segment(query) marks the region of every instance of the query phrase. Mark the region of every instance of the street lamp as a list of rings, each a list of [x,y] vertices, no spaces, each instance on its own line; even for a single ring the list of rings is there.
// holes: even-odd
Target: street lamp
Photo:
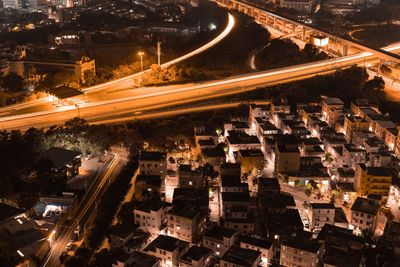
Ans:
[[[140,51],[141,52],[138,52],[139,57],[140,55],[141,63],[141,72],[143,72],[143,60],[144,52]]]

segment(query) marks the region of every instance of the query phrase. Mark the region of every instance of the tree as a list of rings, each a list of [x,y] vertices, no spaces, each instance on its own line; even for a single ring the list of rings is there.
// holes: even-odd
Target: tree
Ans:
[[[366,82],[365,83],[362,89],[362,91],[365,97],[368,98],[371,103],[377,103],[381,100],[385,98],[385,91],[384,93],[385,84],[384,80],[380,77],[376,76],[374,78]]]
[[[121,222],[122,224],[127,223],[133,223],[134,219],[133,217],[134,203],[132,202],[127,202],[122,205],[118,214],[118,218]]]
[[[5,90],[13,92],[20,92],[24,91],[26,83],[25,85],[25,83],[24,78],[14,73],[10,73],[2,79],[1,84],[1,85]]]
[[[113,259],[110,252],[106,249],[101,249],[100,251],[94,254],[92,263],[91,261],[89,265],[89,266],[96,267],[111,267],[113,263]]]
[[[87,266],[86,260],[81,256],[70,256],[65,259],[64,264],[65,267],[83,267]]]

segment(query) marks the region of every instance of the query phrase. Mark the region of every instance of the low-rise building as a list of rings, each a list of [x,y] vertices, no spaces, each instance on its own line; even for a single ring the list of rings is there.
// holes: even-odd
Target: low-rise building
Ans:
[[[182,240],[190,242],[194,242],[199,239],[205,228],[205,226],[208,220],[208,209],[206,209],[190,205],[175,205],[172,209],[168,211],[167,215],[168,221],[168,235],[178,238]]]
[[[125,267],[131,266],[152,267],[159,267],[160,265],[160,261],[158,258],[139,251],[136,251],[132,253],[122,253],[116,258],[114,264],[113,262],[112,267]]]
[[[294,233],[292,237],[287,240],[282,242],[281,244],[280,265],[291,267],[310,267],[319,266],[321,260],[323,249],[323,245],[316,240],[310,238],[309,235],[303,234],[298,234]]]
[[[241,164],[241,172],[244,173],[258,173],[262,171],[264,167],[264,156],[263,152],[259,149],[250,149],[248,150],[239,150],[238,153],[238,158]]]
[[[299,150],[296,142],[292,143],[283,142],[281,143],[276,145],[275,148],[275,172],[278,173],[282,173],[295,172],[299,171],[300,167],[300,152]]]
[[[122,248],[130,239],[133,235],[134,232],[137,228],[137,226],[133,224],[117,224],[110,227],[109,236],[109,242],[111,247],[114,248]]]
[[[369,231],[373,232],[376,226],[376,221],[379,209],[379,204],[375,201],[365,198],[358,197],[353,204],[351,208],[351,218],[350,222],[356,231]]]
[[[167,170],[167,164],[166,153],[157,151],[142,151],[140,154],[139,162],[140,172],[143,175],[160,175],[161,177],[165,177]]]
[[[156,239],[151,242],[145,249],[144,252],[152,256],[159,258],[160,262],[160,266],[167,267],[178,266],[178,262],[180,257],[187,251],[189,247],[189,243],[178,239],[173,237],[163,235],[159,235]]]
[[[234,245],[230,247],[226,253],[224,254],[220,260],[220,266],[233,267],[258,267],[261,261],[261,253],[258,251],[253,250],[240,247]]]
[[[238,235],[237,231],[225,227],[217,226],[211,226],[204,231],[202,242],[203,246],[210,249],[214,251],[217,256],[223,256],[227,250],[234,244],[236,239]]]
[[[369,127],[369,122],[362,118],[357,116],[353,116],[349,115],[344,117],[344,133],[346,137],[346,141],[349,142],[352,140],[353,134],[356,131],[368,131]]]
[[[240,150],[255,149],[261,149],[261,144],[259,140],[256,136],[249,135],[243,132],[237,131],[229,131],[229,135],[226,137],[228,148],[228,154],[231,155]]]
[[[313,229],[320,229],[326,224],[333,224],[335,223],[334,218],[335,220],[335,206],[331,203],[311,203],[309,212],[310,216],[310,228]]]
[[[366,151],[363,149],[354,147],[353,145],[345,144],[343,148],[343,156],[342,154],[343,160],[342,158],[343,165],[349,166],[356,169],[356,165],[360,163],[365,163],[366,161]]]
[[[178,170],[179,182],[178,187],[183,188],[194,188],[198,189],[203,188],[206,184],[206,180],[201,171],[197,170],[192,170],[192,166],[187,164],[184,164],[180,165]]]
[[[322,118],[327,122],[330,127],[334,127],[337,121],[342,114],[342,112],[344,104],[339,98],[329,97],[323,97],[321,103],[322,101]]]
[[[260,177],[258,183],[258,194],[259,196],[266,195],[266,196],[271,195],[278,195],[280,192],[280,187],[279,180],[276,178],[270,178]]]
[[[274,249],[273,242],[268,240],[256,238],[257,237],[245,236],[241,236],[240,241],[240,247],[243,248],[250,249],[261,252],[261,263],[266,266],[270,265],[272,259],[274,255]]]
[[[135,182],[135,199],[142,200],[160,199],[162,190],[165,190],[163,181],[164,181],[160,175],[138,175]]]
[[[386,168],[378,167],[368,167],[364,164],[358,164],[356,167],[356,172],[355,179],[354,188],[359,195],[375,194],[385,196],[383,195],[388,195],[392,181],[392,177]]]
[[[140,228],[153,234],[159,234],[166,225],[167,221],[167,215],[166,217],[167,212],[170,207],[169,205],[158,200],[148,200],[143,202],[136,202],[134,210],[134,221]]]
[[[220,187],[221,192],[243,192],[247,190],[247,186],[243,186],[248,184],[242,184],[241,182],[240,175],[221,175],[221,189]]]
[[[210,263],[212,254],[214,252],[210,249],[205,247],[197,246],[192,246],[189,250],[180,257],[179,262],[179,267],[202,267],[206,266]]]

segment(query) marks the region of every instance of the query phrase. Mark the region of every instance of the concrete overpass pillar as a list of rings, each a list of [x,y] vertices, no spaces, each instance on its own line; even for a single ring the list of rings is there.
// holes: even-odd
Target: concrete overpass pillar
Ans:
[[[386,63],[384,59],[379,59],[378,72],[379,74],[380,72],[381,66],[385,64]]]
[[[342,54],[343,56],[347,56],[348,54],[348,45],[344,44],[342,47]]]

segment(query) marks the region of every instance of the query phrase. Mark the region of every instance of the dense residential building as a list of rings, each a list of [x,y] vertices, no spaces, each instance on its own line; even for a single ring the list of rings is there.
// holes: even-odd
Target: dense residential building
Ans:
[[[261,263],[266,266],[270,265],[272,259],[274,255],[274,249],[273,242],[269,240],[261,239],[255,237],[247,236],[241,236],[240,239],[240,247],[243,248],[249,249],[261,252]]]
[[[170,209],[167,214],[168,226],[168,235],[178,238],[182,240],[190,242],[194,242],[199,239],[205,228],[206,224],[208,220],[208,210],[203,208],[190,205],[177,205]]]
[[[262,171],[264,167],[264,156],[263,152],[259,149],[250,149],[248,150],[239,150],[238,153],[238,158],[241,164],[241,169],[242,173],[251,173],[253,172],[258,173]]]
[[[345,116],[344,121],[344,133],[346,137],[346,141],[349,142],[351,141],[353,137],[353,133],[356,131],[368,131],[369,127],[369,122],[362,118],[363,117],[353,116]]]
[[[333,204],[329,203],[311,203],[309,212],[310,214],[310,228],[313,229],[320,229],[326,224],[334,224],[335,214],[335,207]]]
[[[281,0],[280,3],[280,7],[283,8],[289,9],[293,9],[300,12],[305,13],[310,13],[312,12],[313,2],[312,0]]]
[[[248,188],[247,184],[241,182],[241,178],[240,175],[221,175],[221,184],[220,191],[223,192],[244,192],[248,190]]]
[[[160,266],[167,267],[178,266],[178,262],[180,257],[187,251],[189,247],[189,243],[178,239],[173,237],[163,235],[159,235],[156,239],[151,242],[143,251],[149,255],[154,256],[160,259]]]
[[[143,202],[136,202],[134,210],[134,222],[141,227],[140,228],[153,234],[159,234],[162,230],[162,229],[166,227],[167,217],[166,215],[169,208],[169,205],[158,200],[148,200]]]
[[[285,241],[281,242],[280,265],[284,266],[293,267],[310,267],[319,266],[321,260],[323,249],[323,245],[316,240],[312,239],[309,234],[303,233],[295,233],[292,237]]]
[[[295,172],[299,171],[300,167],[300,153],[297,142],[293,136],[285,136],[281,142],[276,144],[275,149],[275,173],[284,173]]]
[[[227,250],[234,244],[236,239],[238,235],[237,231],[225,227],[217,226],[211,226],[204,231],[202,242],[203,246],[210,249],[214,251],[217,256],[223,256]]]
[[[240,247],[234,245],[230,247],[226,253],[224,254],[220,260],[220,266],[233,267],[258,267],[261,261],[261,253],[258,251],[253,250]]]
[[[161,177],[165,177],[167,169],[167,164],[166,153],[162,152],[154,151],[142,151],[139,159],[140,173],[143,175],[160,175]]]
[[[368,167],[364,164],[358,164],[356,167],[355,180],[354,184],[354,188],[358,194],[364,196],[369,194],[388,195],[392,181],[392,176],[386,168],[378,167]]]
[[[197,246],[193,246],[181,256],[179,260],[179,267],[201,267],[206,266],[210,263],[212,259],[212,255],[213,251],[210,249],[205,247]]]
[[[183,164],[179,166],[178,171],[179,182],[178,187],[183,188],[194,188],[199,189],[204,187],[206,182],[206,180],[204,176],[203,177],[203,173],[198,170],[192,170],[192,166],[190,165]]]
[[[121,253],[117,259],[115,261],[112,266],[115,267],[138,266],[145,267],[159,267],[160,265],[160,261],[157,257],[148,255],[148,254],[141,252],[137,251],[133,251],[135,252],[127,254],[125,253]]]
[[[342,114],[342,112],[344,104],[339,98],[327,97],[323,97],[321,103],[322,101],[322,118],[327,122],[329,126],[334,127],[339,118]]]
[[[370,199],[358,197],[353,204],[351,208],[351,218],[350,222],[352,226],[353,226],[355,230],[363,231],[367,230],[373,232],[375,230],[378,213],[380,206],[376,201]]]
[[[133,235],[134,231],[138,228],[133,224],[117,224],[112,226],[111,226],[109,230],[110,234],[109,235],[109,242],[111,247],[114,248],[120,248],[124,246],[130,239]]]

